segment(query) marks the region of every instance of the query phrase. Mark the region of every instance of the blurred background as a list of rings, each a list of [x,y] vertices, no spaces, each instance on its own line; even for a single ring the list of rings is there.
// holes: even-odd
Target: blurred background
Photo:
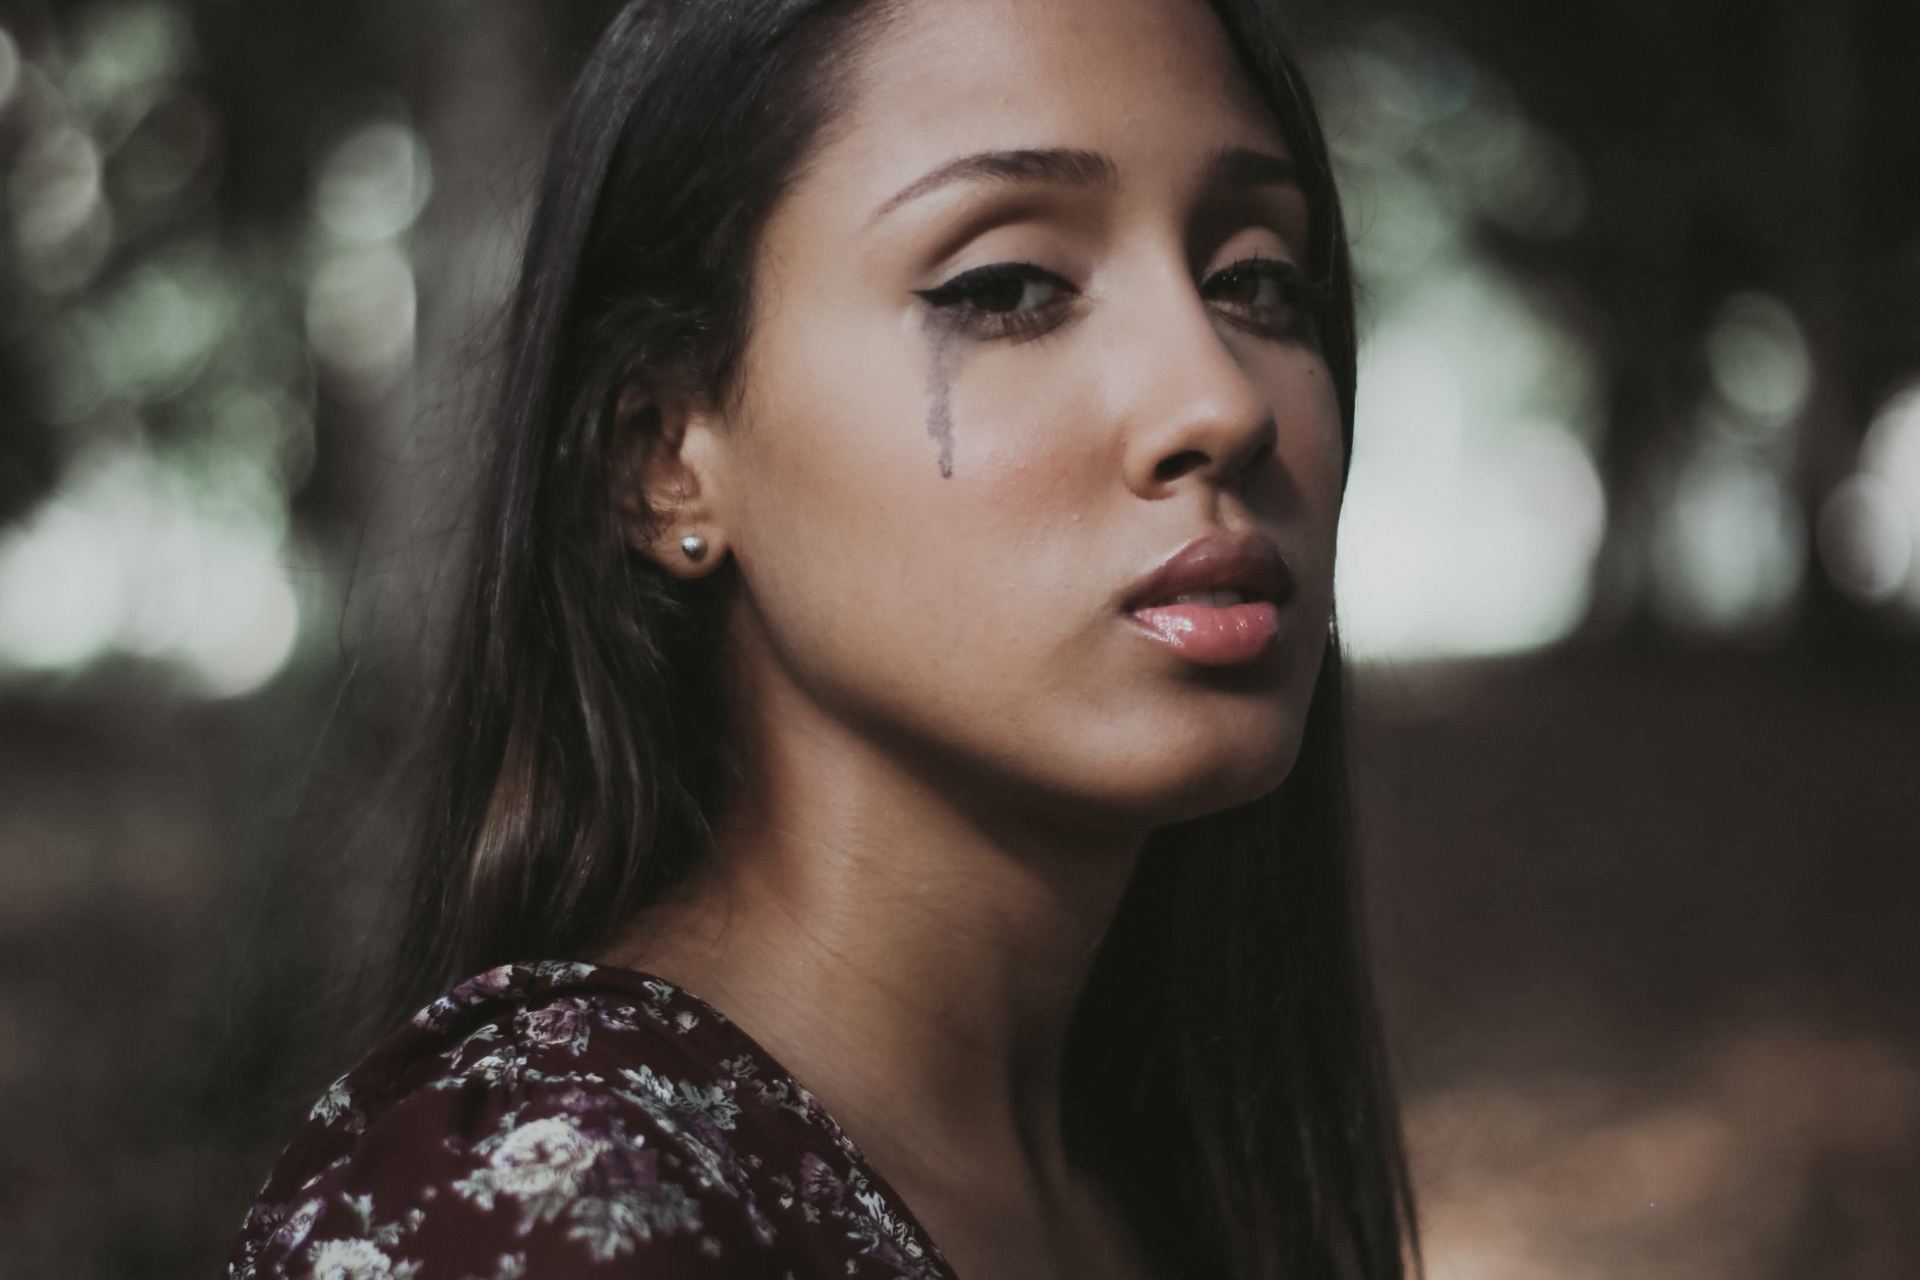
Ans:
[[[1356,669],[1363,832],[1384,998],[1407,1106],[1433,1279],[1889,1280],[1920,1267],[1920,341],[1920,7],[1907,0],[1630,0],[1568,8],[1516,0],[1303,4],[1296,20],[1340,166],[1363,289],[1361,420],[1341,549],[1340,610]],[[312,1019],[349,971],[399,840],[417,694],[432,668],[436,584],[460,521],[489,335],[508,285],[548,112],[612,4],[510,0],[126,0],[78,5],[0,0],[0,1109],[0,1275],[82,1277],[213,1275],[264,1172],[315,1094],[361,1050]]]

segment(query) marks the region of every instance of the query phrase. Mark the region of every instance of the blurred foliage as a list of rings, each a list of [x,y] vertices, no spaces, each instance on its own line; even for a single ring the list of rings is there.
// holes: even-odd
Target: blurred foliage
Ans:
[[[1920,420],[1902,394],[1920,372],[1920,140],[1914,59],[1920,47],[1920,9],[1901,0],[1846,0],[1830,5],[1629,2],[1574,10],[1490,0],[1446,0],[1407,11],[1364,5],[1330,51],[1332,83],[1350,82],[1349,127],[1363,136],[1411,136],[1410,163],[1442,201],[1470,208],[1473,241],[1544,306],[1590,356],[1598,373],[1596,456],[1611,508],[1590,624],[1599,636],[1626,630],[1723,631],[1780,642],[1883,638],[1907,649],[1920,605]],[[1877,500],[1865,514],[1843,486],[1865,475]]]

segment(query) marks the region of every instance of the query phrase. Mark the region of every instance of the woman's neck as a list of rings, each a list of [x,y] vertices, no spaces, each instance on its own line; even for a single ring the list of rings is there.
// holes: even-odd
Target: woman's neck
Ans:
[[[876,1151],[892,1145],[923,1155],[933,1169],[976,1187],[988,1180],[1042,1201],[1073,1188],[1060,1117],[1060,1070],[1069,1022],[1133,860],[1127,854],[1075,878],[1041,871],[1001,852],[886,841],[876,847],[847,839],[828,849],[785,829],[751,851],[726,847],[670,899],[644,912],[603,959],[656,974],[710,1000],[804,1083],[892,1181],[902,1156],[882,1165]]]

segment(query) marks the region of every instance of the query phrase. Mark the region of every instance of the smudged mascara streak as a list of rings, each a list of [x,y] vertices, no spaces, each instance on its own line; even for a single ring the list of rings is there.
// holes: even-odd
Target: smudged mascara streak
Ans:
[[[926,324],[929,348],[929,402],[926,428],[928,433],[940,446],[939,466],[942,477],[951,479],[953,472],[953,429],[951,405],[951,380],[958,341],[962,335],[956,324],[936,312],[928,317]]]

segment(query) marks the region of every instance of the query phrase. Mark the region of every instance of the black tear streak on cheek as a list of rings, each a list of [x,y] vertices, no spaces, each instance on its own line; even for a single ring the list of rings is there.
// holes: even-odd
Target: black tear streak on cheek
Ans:
[[[957,345],[961,336],[956,327],[936,315],[928,319],[927,326],[929,349],[929,400],[927,432],[940,445],[939,466],[943,478],[951,478],[953,473],[953,429],[951,407],[951,378]]]

